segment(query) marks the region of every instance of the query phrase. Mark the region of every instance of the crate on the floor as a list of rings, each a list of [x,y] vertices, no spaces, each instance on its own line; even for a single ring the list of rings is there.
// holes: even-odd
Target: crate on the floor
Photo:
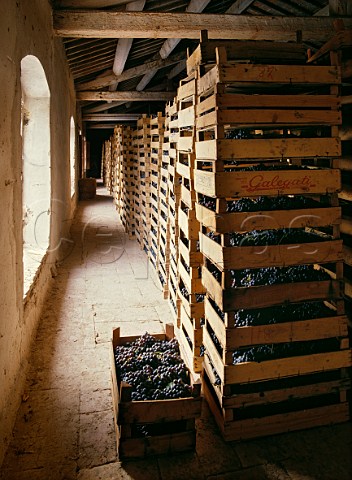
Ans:
[[[206,366],[203,375],[203,392],[212,413],[225,441],[233,441],[260,437],[298,430],[345,422],[349,420],[349,405],[346,401],[346,391],[349,387],[349,381],[345,386],[343,380],[331,382],[327,385],[315,387],[311,385],[299,387],[284,391],[288,399],[281,401],[283,390],[279,389],[269,393],[269,405],[256,405],[254,400],[254,404],[246,408],[221,408],[213,384],[216,379],[208,374],[212,370]],[[264,396],[260,391],[250,395],[252,399],[260,399]]]
[[[145,457],[153,455],[167,454],[195,450],[196,440],[195,419],[199,417],[201,411],[200,382],[194,382],[192,375],[189,376],[193,388],[194,396],[180,399],[136,401],[131,401],[131,386],[123,382],[119,382],[116,375],[114,352],[116,346],[125,344],[136,340],[139,336],[121,336],[119,327],[113,330],[111,354],[111,365],[113,404],[117,442],[117,446],[120,458],[126,458]],[[168,340],[174,337],[173,325],[166,325],[166,333],[152,335],[157,339]],[[141,436],[138,428],[147,424],[149,431],[149,436]]]

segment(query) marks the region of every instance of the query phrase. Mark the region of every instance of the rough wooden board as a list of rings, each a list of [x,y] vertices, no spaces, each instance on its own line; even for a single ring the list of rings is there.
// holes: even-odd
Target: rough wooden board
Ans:
[[[340,171],[336,169],[332,169],[328,171],[326,170],[267,171],[245,172],[223,172],[215,173],[197,170],[194,175],[195,189],[198,192],[211,197],[236,197],[240,196],[277,195],[294,194],[333,193],[337,192],[341,187]]]
[[[234,159],[261,159],[317,157],[337,157],[341,155],[341,142],[339,138],[285,138],[281,139],[258,139],[238,140],[228,139],[199,141],[195,143],[195,148],[197,159],[229,160]]]
[[[237,39],[262,39],[288,41],[296,41],[296,30],[302,31],[305,40],[327,40],[334,32],[333,19],[320,17],[287,17],[279,16],[264,18],[260,16],[248,16],[244,15],[173,13],[119,12],[95,11],[90,12],[64,11],[54,11],[53,20],[54,33],[59,36],[93,38],[144,38],[148,31],[150,38],[183,38],[198,39],[200,30],[208,30],[208,38]],[[345,28],[351,28],[352,20],[348,18],[339,18],[344,22]]]

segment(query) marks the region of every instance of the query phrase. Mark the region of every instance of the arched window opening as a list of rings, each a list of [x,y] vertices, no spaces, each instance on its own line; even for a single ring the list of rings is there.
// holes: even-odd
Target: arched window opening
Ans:
[[[34,56],[28,55],[21,60],[21,85],[22,91],[21,108],[22,112],[21,119],[22,149],[22,191],[23,213],[23,253],[24,275],[24,294],[25,296],[33,282],[42,260],[48,249],[50,242],[51,196],[51,163],[50,140],[50,92],[45,73],[40,61]]]

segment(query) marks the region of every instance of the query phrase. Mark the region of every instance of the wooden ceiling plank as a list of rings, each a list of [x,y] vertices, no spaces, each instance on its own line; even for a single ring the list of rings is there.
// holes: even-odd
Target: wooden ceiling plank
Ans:
[[[104,8],[118,6],[130,3],[136,0],[56,0],[55,3],[59,8],[66,9],[83,9]]]
[[[153,38],[183,38],[198,39],[200,30],[208,30],[208,38],[237,39],[261,39],[286,41],[295,40],[297,30],[302,30],[303,40],[313,40],[326,41],[334,32],[333,23],[337,18],[323,17],[300,17],[239,15],[219,14],[132,12],[93,11],[89,12],[65,11],[55,11],[53,15],[53,26],[55,34],[59,36],[95,38],[143,38],[147,36]],[[342,17],[346,28],[352,28],[352,17]]]
[[[89,113],[95,113],[100,112],[114,108],[120,106],[126,102],[123,101],[118,102],[104,103],[102,106],[101,104],[95,107],[87,108],[89,109],[85,108],[83,111],[84,114]]]
[[[93,66],[87,66],[86,68],[82,67],[76,70],[71,69],[72,71],[73,76],[80,76],[80,77],[96,73],[98,71],[99,71],[103,70],[107,68],[107,66],[111,65],[111,59],[108,60],[108,61],[97,64]]]
[[[71,67],[71,71],[74,72],[84,70],[88,70],[93,69],[93,71],[100,70],[103,68],[102,65],[107,66],[107,65],[111,65],[111,63],[114,57],[113,53],[112,55],[108,56],[105,55],[103,58],[96,59],[90,63],[84,62],[77,65]]]
[[[90,46],[83,45],[70,50],[66,49],[66,54],[68,59],[74,58],[80,54],[83,53],[96,51],[96,49],[99,49],[104,48],[109,46],[111,48],[116,43],[116,39],[103,39],[105,40],[100,39],[95,42]]]
[[[86,65],[90,65],[94,63],[94,61],[101,59],[114,58],[114,52],[111,52],[111,49],[104,49],[101,51],[97,51],[96,54],[85,55],[77,58],[75,61],[69,60],[70,66],[72,63],[72,68],[73,68],[82,64]]]
[[[226,13],[229,14],[240,14],[244,12],[255,0],[237,0],[227,9]]]

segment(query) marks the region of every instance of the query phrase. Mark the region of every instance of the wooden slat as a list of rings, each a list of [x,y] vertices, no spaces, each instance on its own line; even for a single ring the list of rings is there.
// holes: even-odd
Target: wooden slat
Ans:
[[[198,192],[211,197],[232,197],[247,196],[270,195],[328,193],[336,193],[340,188],[340,171],[336,169],[326,170],[264,171],[248,172],[250,171],[234,172],[224,172],[216,173],[196,170],[194,174],[195,190]]]
[[[338,97],[331,95],[256,95],[230,94],[218,94],[213,95],[202,101],[197,106],[197,116],[199,116],[206,111],[216,107],[221,108],[279,108],[289,107],[296,108],[300,107],[311,108],[337,108],[340,104],[340,100]]]
[[[324,157],[328,156],[336,157],[341,155],[341,142],[339,138],[284,138],[282,139],[261,139],[235,140],[231,139],[213,140],[208,140],[200,142],[196,142],[196,153],[197,159],[211,159],[218,160],[257,158],[261,159],[270,158],[292,158],[315,157]]]
[[[276,125],[281,126],[321,125],[340,125],[342,122],[341,112],[329,110],[282,110],[276,108],[271,110],[248,109],[246,110],[235,109],[219,110],[209,113],[197,118],[196,125],[198,129],[203,129],[212,126],[218,126],[229,125],[239,127],[247,127],[272,126],[274,129]]]
[[[266,65],[244,64],[240,64],[233,65],[229,64],[217,65],[198,80],[197,89],[198,94],[200,95],[214,88],[217,83],[231,84],[253,88],[253,86],[266,84],[270,86],[281,85],[327,85],[325,84],[338,85],[341,83],[341,71],[339,67],[335,67],[291,65]]]

